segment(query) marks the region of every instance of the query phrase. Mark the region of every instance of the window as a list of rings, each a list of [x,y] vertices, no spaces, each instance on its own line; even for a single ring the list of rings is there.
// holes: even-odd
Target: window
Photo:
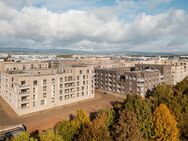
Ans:
[[[69,99],[69,95],[65,95],[65,100]]]
[[[27,96],[23,96],[22,98],[21,96],[21,100],[22,102],[27,100]]]
[[[28,92],[27,89],[21,89],[21,93],[27,93]]]
[[[33,107],[35,107],[35,102],[33,102]]]
[[[85,85],[85,81],[83,81],[83,85]]]
[[[55,96],[55,91],[53,91],[53,95],[51,96]]]
[[[65,75],[65,81],[67,81],[67,77]]]
[[[47,93],[43,93],[43,98],[46,98],[47,97]]]
[[[53,77],[52,82],[53,85],[55,83],[55,79]]]
[[[21,109],[23,109],[27,108],[27,104],[25,103],[23,104],[21,104]]]
[[[45,78],[43,81],[43,85],[47,84],[47,80]]]
[[[64,94],[63,93],[63,90],[60,90],[60,95]]]
[[[82,86],[82,90],[84,90],[84,86]]]
[[[60,82],[63,82],[63,78],[60,78]]]
[[[45,100],[41,100],[41,105],[44,105],[45,104]]]
[[[68,81],[72,81],[72,76],[69,76],[68,79]]]
[[[60,101],[64,100],[63,99],[63,96],[60,96]]]
[[[82,96],[84,96],[84,92],[82,92]]]
[[[79,76],[77,76],[77,80],[79,80]]]
[[[132,81],[129,81],[129,85],[132,85]]]
[[[36,97],[34,96],[36,95],[33,95],[33,99],[34,101]]]
[[[25,81],[21,81],[21,85],[25,85]]]
[[[87,73],[89,73],[89,70],[87,70]]]
[[[34,89],[33,87],[33,93],[37,92],[36,91],[35,87]]]
[[[85,79],[85,75],[83,75],[83,79]]]
[[[80,74],[82,74],[82,70],[80,70]]]
[[[47,86],[43,86],[43,91],[46,91],[47,90]]]
[[[55,90],[55,85],[52,85],[53,91]]]
[[[74,98],[76,96],[73,94],[71,94],[71,98]]]
[[[33,83],[34,86],[38,85],[37,84],[37,80],[34,80]]]

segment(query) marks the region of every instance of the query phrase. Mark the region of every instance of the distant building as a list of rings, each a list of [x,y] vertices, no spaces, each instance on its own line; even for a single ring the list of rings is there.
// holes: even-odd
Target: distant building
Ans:
[[[168,84],[172,84],[172,78],[171,69],[171,65],[161,64],[136,64],[135,67],[141,70],[149,69],[153,69],[158,70],[160,71],[161,77],[164,83],[165,82]]]

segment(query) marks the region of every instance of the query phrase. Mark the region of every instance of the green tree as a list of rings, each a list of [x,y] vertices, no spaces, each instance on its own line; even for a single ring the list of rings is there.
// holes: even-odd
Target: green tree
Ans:
[[[152,96],[149,99],[154,103],[153,106],[154,110],[160,103],[163,103],[167,105],[172,113],[175,117],[178,123],[178,127],[180,128],[180,135],[181,137],[185,137],[186,134],[188,134],[184,127],[186,127],[184,116],[188,114],[188,90],[187,92],[188,84],[188,80],[186,79],[184,79],[184,80],[180,82],[174,87],[171,86],[166,84],[162,84],[157,87],[153,92]]]
[[[62,121],[56,125],[55,129],[55,133],[59,135],[66,141],[72,141],[74,138],[77,133],[78,135],[79,130],[78,132],[79,127],[78,122],[74,121],[76,120],[71,120],[69,121]]]
[[[108,117],[104,114],[100,114],[102,115],[96,117],[92,123],[87,126],[84,127],[83,130],[80,135],[78,140],[81,141],[109,141],[111,140],[110,133],[109,133],[107,128],[105,124],[105,122],[107,118]]]
[[[59,135],[55,134],[53,130],[47,130],[49,131],[42,132],[39,134],[40,140],[41,141],[63,141],[63,138],[60,136]]]
[[[178,141],[179,139],[178,140],[179,134],[179,129],[177,127],[177,123],[175,119],[168,108],[165,104],[160,104],[160,106],[156,108],[156,110],[154,112],[154,119],[153,117],[154,123],[155,139],[157,141]]]
[[[14,137],[13,136],[13,141],[36,141],[38,140],[31,137],[30,139],[30,134],[27,132],[22,132],[20,133]]]
[[[90,124],[90,119],[86,112],[82,110],[77,110],[77,114],[75,119],[74,120],[78,122],[78,126],[82,127],[86,125]]]
[[[114,122],[115,118],[115,113],[114,109],[100,109],[97,114],[97,117],[103,116],[106,117],[105,121],[105,125],[110,131],[110,127],[114,125],[113,124],[115,121]]]
[[[64,139],[64,140],[69,141],[73,140],[74,138],[78,137],[79,133],[83,130],[83,128],[89,124],[90,124],[90,120],[87,114],[82,110],[78,110],[77,113],[76,117],[74,119],[67,121],[62,121],[57,124],[54,129],[56,130],[54,131]]]
[[[141,135],[139,128],[137,124],[137,120],[136,115],[135,113],[129,111],[123,110],[120,114],[120,115],[119,119],[117,123],[115,123],[114,127],[115,129],[113,133],[113,136],[115,140],[120,141],[140,141],[144,140]]]
[[[129,111],[135,113],[136,115],[138,125],[140,132],[141,130],[141,135],[147,140],[152,138],[154,134],[153,127],[152,111],[150,102],[142,98],[142,97],[135,94],[130,94],[129,96],[128,94],[126,101],[125,99],[123,110]]]

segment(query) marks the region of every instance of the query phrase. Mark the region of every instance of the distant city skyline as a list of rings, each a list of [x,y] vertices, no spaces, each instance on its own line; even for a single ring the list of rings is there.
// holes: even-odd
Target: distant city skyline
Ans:
[[[12,47],[17,48],[21,47],[25,48],[38,49],[52,48],[88,51],[141,51],[164,52],[188,52],[188,31],[187,27],[188,23],[188,0],[107,0],[58,0],[54,1],[50,0],[0,0],[0,48]]]

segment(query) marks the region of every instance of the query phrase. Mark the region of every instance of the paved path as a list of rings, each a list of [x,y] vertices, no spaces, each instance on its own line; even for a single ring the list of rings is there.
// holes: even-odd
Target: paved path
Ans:
[[[0,129],[3,128],[18,124],[25,124],[27,128],[30,132],[36,130],[36,129],[40,130],[44,130],[50,128],[52,128],[57,122],[62,120],[63,119],[69,119],[69,117],[72,113],[74,115],[78,109],[82,109],[88,113],[95,112],[99,109],[104,108],[108,108],[112,107],[111,103],[115,101],[122,101],[124,100],[120,97],[116,97],[112,95],[107,94],[103,94],[100,92],[96,92],[96,98],[76,103],[63,106],[57,107],[47,110],[30,114],[23,116],[17,116],[16,114],[5,101],[1,98],[0,99]]]

